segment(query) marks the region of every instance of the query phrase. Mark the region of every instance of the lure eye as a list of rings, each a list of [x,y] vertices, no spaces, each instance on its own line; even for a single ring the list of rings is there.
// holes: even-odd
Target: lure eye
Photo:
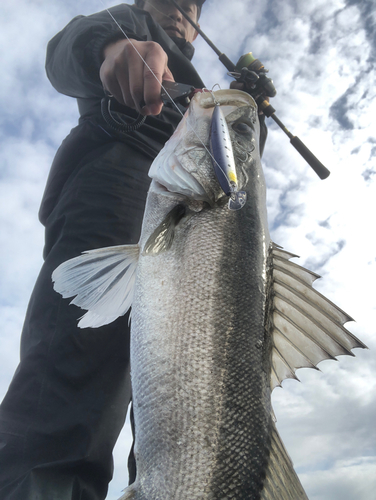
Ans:
[[[233,129],[237,132],[243,135],[250,135],[252,132],[252,127],[248,124],[246,122],[238,121],[240,122],[236,122],[233,126]]]

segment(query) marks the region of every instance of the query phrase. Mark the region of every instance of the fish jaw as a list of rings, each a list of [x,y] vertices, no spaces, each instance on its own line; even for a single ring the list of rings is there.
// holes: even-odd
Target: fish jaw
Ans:
[[[221,113],[227,121],[231,141],[233,145],[235,166],[231,173],[237,180],[239,188],[244,189],[247,179],[243,164],[248,161],[248,153],[252,151],[255,158],[258,154],[255,137],[259,135],[259,125],[256,119],[256,105],[252,98],[246,93],[235,90],[196,93],[177,130],[154,161],[148,175],[171,193],[175,193],[192,199],[205,201],[212,206],[226,198],[213,166],[213,156],[210,151],[210,132],[213,114],[217,106],[221,106]],[[252,125],[247,132],[241,133],[232,127],[239,124],[242,120]]]

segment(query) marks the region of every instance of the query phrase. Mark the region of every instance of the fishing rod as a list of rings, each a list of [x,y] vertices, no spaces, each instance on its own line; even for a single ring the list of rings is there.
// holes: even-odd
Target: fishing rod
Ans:
[[[237,81],[244,84],[245,91],[253,97],[261,110],[267,117],[271,117],[275,122],[285,133],[289,138],[292,145],[300,154],[322,180],[327,178],[331,173],[314,155],[298,137],[293,135],[275,114],[276,110],[271,106],[267,98],[276,96],[276,91],[273,82],[267,75],[268,71],[260,61],[253,56],[251,52],[242,56],[239,60],[236,65],[224,54],[213,43],[175,0],[170,0],[175,7],[179,10],[184,17],[195,29],[214,51],[231,76]]]

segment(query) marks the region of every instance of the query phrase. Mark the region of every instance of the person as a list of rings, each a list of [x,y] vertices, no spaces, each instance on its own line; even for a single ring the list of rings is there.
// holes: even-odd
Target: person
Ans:
[[[194,51],[192,44],[198,33],[168,0],[137,0],[135,5],[121,4],[108,10],[89,16],[78,16],[50,41],[47,51],[46,68],[48,77],[57,91],[77,99],[80,116],[79,123],[62,143],[52,164],[39,214],[40,221],[45,227],[44,263],[32,294],[26,315],[21,340],[20,362],[0,408],[0,499],[5,500],[104,500],[113,471],[112,451],[125,420],[127,409],[131,399],[128,314],[109,325],[96,329],[77,329],[77,321],[83,312],[53,290],[51,276],[58,265],[86,250],[114,245],[138,243],[149,182],[148,171],[151,163],[175,129],[182,116],[174,107],[161,103],[161,85],[150,72],[151,68],[159,80],[175,81],[203,89],[204,84],[190,61]],[[108,126],[101,113],[101,101],[106,93],[114,95],[114,110],[132,121],[141,113],[147,119],[139,129],[120,134]],[[198,20],[204,0],[177,0],[194,20]],[[130,483],[135,479],[135,464],[130,456]],[[125,38],[122,29],[131,41]]]

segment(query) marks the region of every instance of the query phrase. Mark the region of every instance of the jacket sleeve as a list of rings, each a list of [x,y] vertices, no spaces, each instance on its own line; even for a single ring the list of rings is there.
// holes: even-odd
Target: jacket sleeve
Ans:
[[[123,33],[107,11],[103,11],[89,16],[77,16],[60,32],[50,41],[47,48],[46,67],[47,76],[54,87],[60,93],[77,98],[89,98],[103,96],[103,90],[99,75],[99,70],[103,60],[102,53],[104,45],[125,37]],[[148,40],[152,39],[145,17],[140,10],[126,4],[109,9],[123,31],[130,37],[139,40]]]

